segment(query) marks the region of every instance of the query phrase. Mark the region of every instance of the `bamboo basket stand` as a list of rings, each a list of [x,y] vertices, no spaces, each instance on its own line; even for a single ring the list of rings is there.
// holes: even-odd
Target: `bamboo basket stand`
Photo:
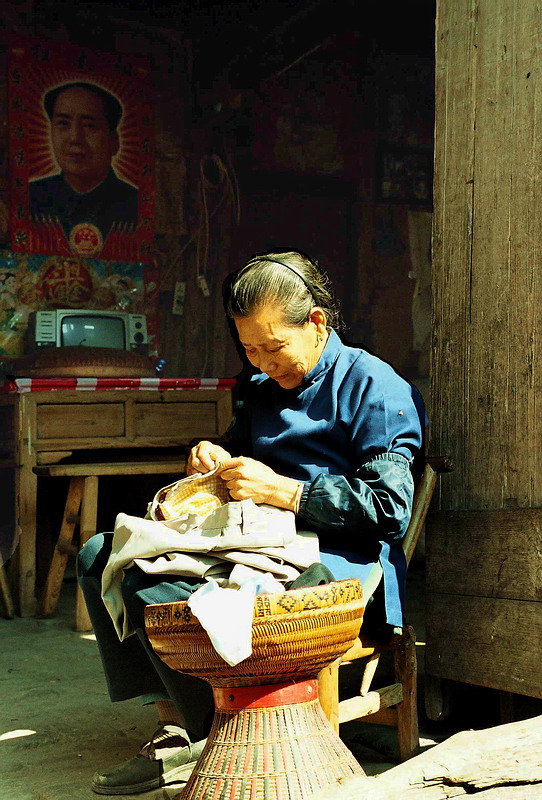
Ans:
[[[334,582],[326,585],[257,596],[254,603],[251,656],[233,667],[228,665],[213,648],[208,636],[185,602],[151,605],[146,608],[146,630],[155,652],[171,668],[206,680],[213,688],[215,715],[207,743],[179,800],[305,800],[318,791],[338,784],[348,777],[364,774],[361,767],[333,729],[323,712],[318,699],[317,673],[349,649],[359,633],[364,609],[360,582],[355,579]]]

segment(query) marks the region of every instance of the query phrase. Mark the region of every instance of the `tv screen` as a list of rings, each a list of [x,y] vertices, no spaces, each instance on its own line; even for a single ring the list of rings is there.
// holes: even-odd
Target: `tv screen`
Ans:
[[[125,323],[121,317],[109,317],[90,314],[86,315],[66,315],[61,318],[61,346],[81,346],[104,347],[120,349],[125,349]]]

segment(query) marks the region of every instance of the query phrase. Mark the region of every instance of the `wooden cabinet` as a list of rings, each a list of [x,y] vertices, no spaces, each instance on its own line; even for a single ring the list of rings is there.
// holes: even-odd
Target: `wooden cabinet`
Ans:
[[[10,541],[18,542],[16,578],[20,612],[24,616],[35,612],[35,571],[37,478],[33,471],[34,465],[55,463],[75,453],[77,460],[85,461],[85,452],[129,449],[138,450],[138,456],[144,458],[147,450],[154,460],[162,452],[167,458],[168,448],[183,449],[194,440],[216,438],[224,433],[232,419],[231,389],[196,388],[196,389],[159,391],[142,389],[91,391],[35,391],[0,395],[0,461],[3,486],[8,493],[15,494],[14,533],[13,518],[9,523],[11,531],[1,527],[4,556],[10,555]]]

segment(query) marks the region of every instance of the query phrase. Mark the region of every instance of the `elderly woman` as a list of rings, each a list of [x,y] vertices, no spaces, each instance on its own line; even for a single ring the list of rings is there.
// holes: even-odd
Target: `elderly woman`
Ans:
[[[315,262],[298,251],[259,254],[229,279],[225,300],[227,317],[233,321],[239,344],[255,372],[244,386],[242,404],[223,445],[202,441],[189,452],[187,473],[205,473],[220,463],[219,473],[234,500],[248,499],[296,512],[297,528],[318,531],[323,575],[329,578],[360,577],[367,595],[374,594],[371,616],[391,630],[402,625],[405,562],[400,542],[409,522],[413,492],[412,465],[422,446],[423,410],[415,389],[383,361],[361,349],[345,346],[336,332],[338,316],[328,279]],[[151,578],[134,567],[123,578],[123,597],[130,620],[138,635],[119,642],[100,596],[100,578],[111,548],[110,535],[93,537],[79,556],[79,574],[98,641],[112,701],[140,695],[156,704],[162,727],[131,761],[94,776],[93,791],[108,795],[142,792],[188,776],[199,753],[212,713],[212,694],[208,685],[171,670],[155,657],[144,633],[144,605],[184,599],[201,584],[176,575]]]

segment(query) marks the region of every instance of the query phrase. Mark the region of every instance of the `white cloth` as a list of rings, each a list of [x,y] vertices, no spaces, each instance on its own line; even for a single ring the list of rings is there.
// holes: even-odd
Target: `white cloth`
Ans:
[[[121,641],[133,632],[124,605],[121,588],[124,571],[135,565],[149,574],[173,574],[201,578],[212,577],[222,585],[226,585],[234,564],[242,564],[259,574],[270,572],[277,580],[292,581],[311,564],[320,561],[317,535],[312,532],[296,532],[294,512],[265,505],[257,506],[250,500],[229,502],[209,515],[205,520],[193,515],[169,521],[154,521],[120,513],[116,520],[111,553],[102,576],[102,598]]]
[[[232,570],[227,587],[222,587],[211,577],[189,597],[187,603],[193,613],[207,632],[214,648],[229,665],[234,666],[250,656],[252,649],[252,629],[254,598],[256,594],[280,592],[284,591],[283,585],[269,573],[257,574],[242,565],[236,565]]]

